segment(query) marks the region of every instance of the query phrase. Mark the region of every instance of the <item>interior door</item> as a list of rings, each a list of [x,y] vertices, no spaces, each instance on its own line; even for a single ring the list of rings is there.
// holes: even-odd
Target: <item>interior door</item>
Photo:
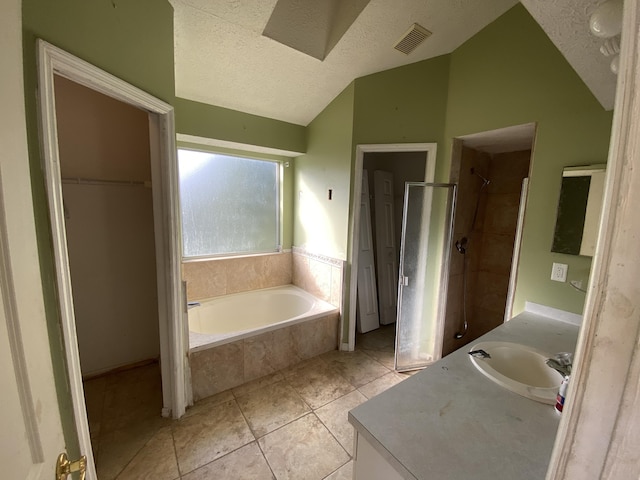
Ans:
[[[375,268],[372,235],[370,202],[367,170],[363,169],[360,218],[360,232],[358,266],[357,295],[357,310],[356,321],[358,332],[363,333],[379,328],[379,318]]]
[[[396,322],[397,306],[397,292],[398,266],[395,233],[394,210],[394,191],[393,182],[394,178],[391,172],[376,170],[374,174],[374,190],[376,245],[376,262],[378,282],[378,296],[380,323],[384,325]]]
[[[437,343],[442,341],[442,331],[444,327],[444,314],[446,295],[450,244],[453,226],[453,210],[455,206],[455,184],[434,184],[419,182],[407,182],[405,188],[403,220],[399,268],[398,313],[396,332],[395,366],[397,371],[403,371],[422,368],[436,360]]]
[[[3,13],[0,17],[0,30],[3,40],[0,44],[0,52],[5,68],[0,96],[3,110],[0,120],[0,143],[3,147],[0,164],[0,380],[2,387],[0,398],[0,463],[2,470],[0,477],[10,479],[53,480],[56,459],[65,447],[54,380],[47,326],[45,318],[40,273],[38,261],[25,124],[23,79],[21,1],[11,0],[3,3]]]

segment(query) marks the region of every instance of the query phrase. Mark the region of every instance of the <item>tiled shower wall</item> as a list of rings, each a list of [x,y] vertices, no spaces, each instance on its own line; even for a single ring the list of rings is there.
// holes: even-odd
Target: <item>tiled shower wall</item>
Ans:
[[[188,301],[200,300],[218,296],[265,288],[287,285],[292,283],[292,256],[291,252],[271,254],[188,262],[182,264],[182,275],[187,284],[187,297]]]
[[[473,309],[476,321],[483,329],[482,333],[503,324],[512,261],[522,184],[522,180],[528,175],[531,152],[527,150],[493,155],[490,162],[489,176],[491,180],[486,197],[486,206],[482,226],[480,257],[477,263],[478,268],[474,280],[475,285],[473,301]]]
[[[517,221],[522,181],[528,175],[531,150],[491,155],[463,147],[458,178],[451,179],[458,184],[458,199],[455,215],[453,242],[467,236],[467,254],[462,255],[452,246],[443,349],[443,356],[503,323]],[[467,318],[469,325],[468,335],[459,340],[454,339],[454,334],[462,329],[464,288],[463,264],[466,255],[467,262]],[[482,191],[476,223],[472,230],[473,217],[482,181],[479,177],[471,173],[471,168],[492,182]]]

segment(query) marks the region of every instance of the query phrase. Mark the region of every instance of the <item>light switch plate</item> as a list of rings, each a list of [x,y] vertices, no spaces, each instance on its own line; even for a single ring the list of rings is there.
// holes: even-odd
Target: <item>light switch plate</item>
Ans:
[[[561,282],[566,282],[567,277],[568,265],[559,263],[553,263],[552,268],[551,276],[551,280]]]

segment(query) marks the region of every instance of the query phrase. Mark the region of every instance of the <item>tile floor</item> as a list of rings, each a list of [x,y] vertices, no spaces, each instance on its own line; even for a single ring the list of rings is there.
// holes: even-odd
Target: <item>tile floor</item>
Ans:
[[[390,325],[358,337],[356,351],[351,353],[332,351],[276,373],[200,401],[178,421],[161,418],[160,376],[157,364],[150,365],[89,380],[85,384],[85,394],[99,480],[151,479],[155,480],[262,479],[330,480],[351,479],[352,473],[353,431],[346,417],[349,410],[407,377],[392,371],[394,326]]]

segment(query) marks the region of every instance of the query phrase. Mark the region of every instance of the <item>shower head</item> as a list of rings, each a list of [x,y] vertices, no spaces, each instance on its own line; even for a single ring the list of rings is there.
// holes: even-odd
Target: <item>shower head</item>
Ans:
[[[489,185],[490,181],[482,175],[476,172],[474,168],[471,168],[471,174],[474,174],[483,180],[483,186]]]

